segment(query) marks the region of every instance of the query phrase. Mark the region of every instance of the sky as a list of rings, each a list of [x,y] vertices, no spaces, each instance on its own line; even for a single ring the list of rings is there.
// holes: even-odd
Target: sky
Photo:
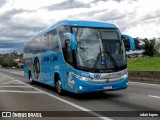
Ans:
[[[42,30],[60,20],[66,19],[89,20],[95,20],[107,22],[116,24],[121,32],[122,33],[127,34],[133,37],[133,38],[137,37],[142,38],[148,38],[150,39],[154,37],[156,38],[160,38],[160,8],[158,0],[0,0],[0,53],[6,53],[16,51],[22,51],[24,42],[28,40]]]

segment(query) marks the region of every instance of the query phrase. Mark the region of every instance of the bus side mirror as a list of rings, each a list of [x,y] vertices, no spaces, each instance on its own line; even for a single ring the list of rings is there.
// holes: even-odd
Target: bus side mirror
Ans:
[[[130,46],[130,50],[135,50],[135,44],[134,40],[131,36],[123,34],[121,35],[122,39],[127,39],[129,42]]]
[[[71,46],[72,50],[76,50],[76,40],[74,35],[70,33],[65,33],[64,35],[68,37],[71,43]]]
[[[65,55],[65,60],[69,63],[73,63],[73,55],[72,51],[71,42],[69,39],[66,39],[65,42],[65,53],[64,57]]]

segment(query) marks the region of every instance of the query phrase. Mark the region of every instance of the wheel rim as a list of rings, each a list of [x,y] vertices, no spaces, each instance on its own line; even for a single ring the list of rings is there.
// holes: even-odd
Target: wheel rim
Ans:
[[[61,87],[61,81],[59,79],[56,83],[56,86],[58,93],[61,93],[62,88]]]

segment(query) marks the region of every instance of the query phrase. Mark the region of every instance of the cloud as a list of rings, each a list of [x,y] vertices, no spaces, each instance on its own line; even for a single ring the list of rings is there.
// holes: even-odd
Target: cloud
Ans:
[[[37,24],[33,24],[33,21],[25,20],[24,21],[22,17],[20,21],[17,20],[20,19],[15,17],[15,16],[20,15],[24,13],[28,14],[36,11],[21,9],[13,9],[8,11],[7,11],[2,14],[0,18],[1,25],[0,29],[1,33],[0,31],[0,36],[7,37],[11,37],[16,39],[19,38],[28,38],[34,35],[35,33],[36,32],[44,28],[45,25],[43,24],[41,25],[40,23],[39,25]],[[36,21],[34,22],[36,23]]]
[[[18,24],[14,22],[10,22],[12,23],[9,23],[10,27],[8,26],[7,25],[6,29],[0,28],[0,31],[2,31],[0,34],[0,35],[4,37],[15,38],[12,40],[16,39],[15,40],[18,38],[25,39],[29,38],[34,35],[40,30],[44,28],[43,26],[33,26],[35,25],[28,26],[27,24],[23,23],[18,23]]]
[[[10,53],[14,51],[22,52],[23,51],[23,47],[24,41],[17,42],[11,41],[6,41],[8,42],[4,41],[0,41],[0,53],[4,53],[2,54],[6,53]]]
[[[148,21],[153,20],[158,18],[159,20],[160,18],[160,10],[156,10],[155,12],[151,14],[149,13],[145,15],[142,19],[145,21]],[[158,22],[159,22],[159,21],[158,20]]]
[[[57,10],[63,10],[77,8],[90,8],[90,4],[86,4],[82,2],[75,0],[65,0],[65,1],[60,3],[51,5],[52,6],[42,7],[45,8],[50,11]]]
[[[110,0],[93,0],[92,3],[96,3],[100,1],[106,2]],[[125,0],[111,0],[117,2],[121,2]]]
[[[127,16],[124,14],[120,14],[118,10],[111,10],[113,11],[108,11],[100,13],[99,14],[94,16],[95,19],[98,19],[102,21],[110,21],[123,19],[123,18]]]
[[[24,19],[24,15],[30,14],[35,12],[34,10],[20,9],[14,9],[16,8],[3,12],[4,13],[0,15],[0,48],[1,48],[0,52],[2,52],[2,51],[6,53],[7,49],[9,51],[7,52],[12,52],[13,50],[22,51],[23,45],[23,43],[29,39],[29,38],[33,36],[40,30],[45,28],[47,26],[44,24],[39,24],[38,21],[35,20],[34,22],[30,19]]]
[[[0,0],[0,8],[6,4],[6,0]]]
[[[13,18],[14,16],[19,14],[26,13],[35,12],[32,10],[18,9],[13,8],[13,9],[6,11],[2,14],[0,16],[0,22],[6,22],[6,19],[8,22],[8,20]]]

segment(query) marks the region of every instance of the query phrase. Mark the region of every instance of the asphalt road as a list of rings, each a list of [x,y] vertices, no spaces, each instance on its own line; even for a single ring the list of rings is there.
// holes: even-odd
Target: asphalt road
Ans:
[[[44,85],[36,83],[37,84],[31,85],[29,84],[28,80],[23,77],[23,71],[6,69],[1,68],[0,71],[0,114],[5,111],[12,111],[12,118],[6,117],[0,118],[0,120],[6,120],[11,119],[20,120],[23,118],[17,118],[16,115],[18,114],[13,114],[14,110],[22,116],[22,112],[28,115],[29,114],[25,112],[38,112],[39,110],[38,118],[24,118],[30,120],[46,120],[63,119],[67,120],[78,119],[95,120],[99,119],[99,120],[103,119],[110,120],[108,119],[123,120],[143,120],[160,119],[160,89],[160,85],[133,82],[129,82],[129,87],[125,90],[113,91],[109,91],[102,93],[85,94],[79,95],[74,94],[67,92],[64,96],[60,96],[56,93],[55,89],[49,86]],[[156,116],[158,115],[159,117],[150,117],[152,116]],[[7,113],[3,113],[4,116]],[[90,112],[83,112],[88,111]],[[41,119],[40,114],[42,117]]]

